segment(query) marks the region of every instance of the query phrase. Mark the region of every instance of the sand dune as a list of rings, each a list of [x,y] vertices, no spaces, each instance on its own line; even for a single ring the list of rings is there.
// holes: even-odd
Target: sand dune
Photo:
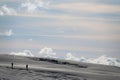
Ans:
[[[101,65],[95,64],[84,63],[72,61],[68,61],[55,59],[44,58],[28,57],[17,56],[9,55],[0,55],[0,80],[120,80],[120,67],[110,66]],[[25,70],[25,65],[28,64],[29,66],[29,71]],[[11,62],[14,62],[14,69],[11,69]]]

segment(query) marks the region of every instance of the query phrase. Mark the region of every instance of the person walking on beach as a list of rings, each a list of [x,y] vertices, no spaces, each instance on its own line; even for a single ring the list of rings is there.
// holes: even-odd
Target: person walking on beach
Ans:
[[[12,70],[13,68],[14,63],[12,61],[11,66]]]
[[[28,70],[28,64],[26,64],[26,70]]]

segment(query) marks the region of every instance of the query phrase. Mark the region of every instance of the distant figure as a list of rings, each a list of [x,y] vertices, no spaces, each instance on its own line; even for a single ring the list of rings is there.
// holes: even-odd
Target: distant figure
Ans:
[[[12,70],[13,68],[14,63],[12,61],[11,66]]]
[[[28,70],[28,64],[26,64],[26,70]]]

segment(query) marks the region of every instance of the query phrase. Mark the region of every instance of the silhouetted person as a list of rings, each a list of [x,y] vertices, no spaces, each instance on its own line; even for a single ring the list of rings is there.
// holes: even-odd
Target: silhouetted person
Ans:
[[[11,66],[12,70],[13,68],[14,63],[12,61]]]
[[[26,64],[26,70],[28,70],[28,64]]]

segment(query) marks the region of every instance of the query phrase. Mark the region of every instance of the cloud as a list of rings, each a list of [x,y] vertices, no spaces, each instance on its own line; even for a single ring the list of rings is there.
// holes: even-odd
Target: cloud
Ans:
[[[80,59],[79,58],[72,55],[72,53],[67,53],[66,56],[66,58],[64,59],[69,60],[80,61]]]
[[[38,15],[40,16],[40,13],[43,11],[41,10],[48,9],[49,2],[47,2],[40,0],[27,0],[26,2],[22,2],[19,6],[18,4],[18,7],[14,8],[9,7],[6,5],[1,6],[0,9],[0,16],[7,15],[21,16],[37,16],[35,15],[39,16]]]
[[[120,59],[116,58],[109,57],[104,55],[97,58],[91,58],[79,57],[75,56],[71,53],[67,53],[64,59],[66,60],[70,60],[83,62],[87,63],[102,64],[106,65],[119,66],[120,68]],[[52,48],[45,47],[41,49],[37,57],[39,56],[39,57],[54,58],[61,58],[56,56],[59,56],[54,52]],[[11,52],[10,55],[26,56],[33,57],[35,56],[30,52],[32,51],[28,50],[25,50],[22,52]]]
[[[30,40],[30,42],[34,40],[32,39],[28,39],[29,42]]]
[[[72,3],[68,3],[56,4],[58,5],[54,4],[56,5],[52,5],[49,7],[56,9],[63,10],[71,12],[83,12],[96,13],[118,13],[119,12],[120,14],[120,9],[119,8],[120,6],[118,5],[103,4],[92,3],[82,2],[80,2],[74,3],[76,2]]]
[[[4,14],[0,9],[0,15],[4,15]]]
[[[92,35],[94,34],[90,35],[91,34],[85,35],[81,35],[78,34],[74,35],[35,35],[35,36],[48,37],[60,38],[69,39],[81,39],[94,40],[109,40],[116,41],[120,41],[120,38],[119,37],[120,35],[96,35],[97,34]]]
[[[3,36],[12,36],[14,34],[11,28],[10,30],[8,30],[4,32],[0,32],[0,35]]]
[[[67,53],[66,56],[65,60],[66,59],[67,60],[71,60],[83,62],[90,63],[99,64],[110,65],[115,66],[119,66],[120,68],[120,59],[109,57],[108,57],[104,55],[97,58],[91,58],[79,57],[81,58],[73,56],[73,54],[71,53]]]
[[[71,53],[67,53],[65,59],[66,60],[72,60],[76,61],[87,62],[87,59],[84,57],[80,57],[80,58],[75,56]]]
[[[55,19],[62,20],[62,23],[57,24],[55,21],[54,24],[56,24],[57,26],[61,26],[62,24],[69,26],[74,25],[70,23],[73,23],[73,22],[69,22],[70,21],[74,19],[76,19],[76,20],[74,20],[75,22],[76,23],[76,21],[78,21],[77,23],[80,23],[76,25],[75,23],[74,26],[77,26],[78,25],[78,26],[84,26],[84,25],[88,25],[88,24],[95,25],[90,23],[87,23],[87,24],[86,23],[84,25],[81,25],[82,23],[81,21],[85,19],[87,20],[91,20],[92,19],[93,20],[94,19],[94,20],[100,20],[102,21],[105,20],[105,21],[108,21],[108,20],[110,21],[113,20],[113,21],[116,20],[119,21],[118,17],[117,19],[115,18],[115,19],[112,19],[112,18],[104,18],[102,17],[102,18],[98,17],[96,19],[95,16],[94,17],[85,17],[85,16],[88,16],[88,14],[91,14],[91,13],[119,13],[120,12],[119,7],[118,5],[110,5],[110,4],[98,4],[98,3],[88,3],[88,2],[83,2],[81,3],[81,2],[78,2],[76,3],[77,2],[69,3],[69,0],[68,3],[58,3],[57,4],[55,3],[54,2],[52,3],[52,1],[51,1],[51,5],[49,1],[45,1],[45,0],[26,0],[25,2],[23,1],[20,2],[20,4],[18,6],[16,6],[16,8],[13,7],[9,7],[7,5],[4,5],[0,7],[0,14],[2,16],[2,15],[13,15],[13,16],[42,17],[42,18],[51,18],[51,19],[54,19],[55,18]],[[62,14],[61,13],[59,13],[59,11],[62,11],[63,12]],[[76,14],[79,14],[79,13],[83,15],[76,15]],[[80,21],[78,19],[83,19]],[[46,9],[50,9],[48,11]],[[98,26],[98,24],[95,24],[96,25]],[[57,11],[54,11],[54,10],[57,10]],[[51,11],[53,14],[51,14]],[[53,13],[56,12],[56,14]],[[86,18],[88,18],[88,19],[86,19]],[[68,19],[69,21],[67,21]],[[67,24],[66,22],[68,22]],[[89,22],[89,21],[86,21]],[[45,12],[43,13],[43,12]],[[74,13],[76,13],[74,14]],[[71,15],[73,15],[71,16]],[[78,16],[80,16],[78,17]],[[66,22],[65,21],[66,20]],[[61,24],[59,25],[59,24]],[[4,12],[5,11],[5,12]],[[58,11],[58,12],[57,11]],[[64,14],[63,13],[64,13]],[[64,21],[63,20],[64,20]],[[59,22],[59,21],[58,21]],[[99,21],[98,21],[99,22]],[[81,23],[80,22],[81,22]],[[49,23],[50,24],[50,23]],[[70,25],[69,24],[70,24]],[[101,26],[101,25],[100,26]]]
[[[45,47],[41,49],[38,54],[37,53],[37,57],[41,57],[52,58],[59,58],[57,54],[56,55],[56,51],[55,53],[53,49],[48,47]],[[33,57],[36,56],[36,55],[33,55],[30,50],[25,50],[22,52],[12,52],[9,54],[14,55],[25,56],[29,56]],[[15,44],[17,43],[12,43]],[[21,43],[20,42],[20,44],[21,44]]]
[[[56,53],[52,51],[54,50],[51,48],[49,48],[45,47],[41,49],[39,53],[39,56],[42,57],[43,57],[56,58]]]
[[[104,55],[99,57],[98,58],[86,60],[88,61],[86,62],[98,64],[111,65],[116,66],[120,66],[120,59],[109,57],[108,57]]]
[[[34,56],[31,52],[30,50],[25,50],[22,52],[11,52],[10,55],[14,55],[21,56],[25,56],[34,57]]]
[[[43,0],[27,0],[26,2],[21,4],[21,8],[26,10],[28,13],[33,13],[41,11],[40,10],[38,10],[42,8],[47,9],[47,5],[50,3],[46,2],[48,3],[41,1]]]
[[[8,5],[4,5],[0,7],[0,14],[1,16],[6,15],[16,15],[17,13],[14,9],[7,6]]]

